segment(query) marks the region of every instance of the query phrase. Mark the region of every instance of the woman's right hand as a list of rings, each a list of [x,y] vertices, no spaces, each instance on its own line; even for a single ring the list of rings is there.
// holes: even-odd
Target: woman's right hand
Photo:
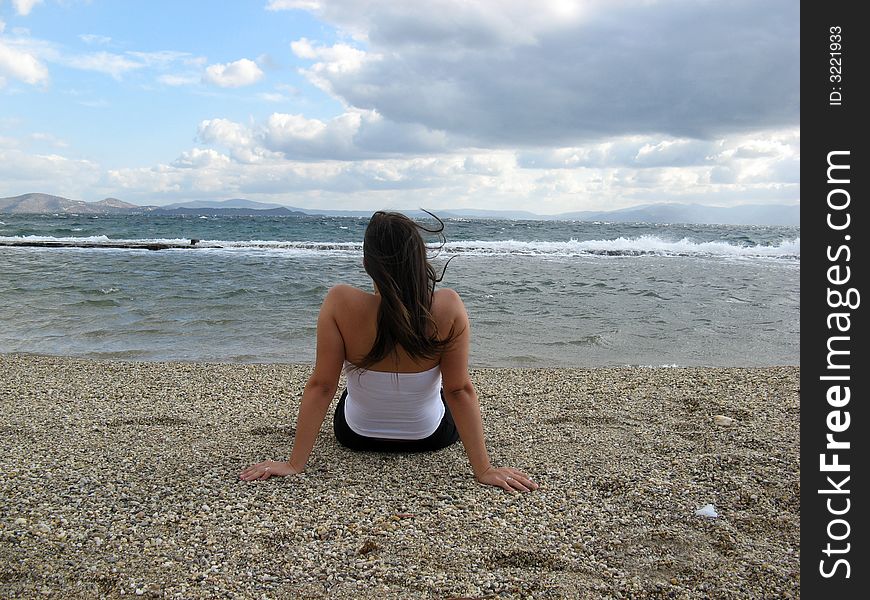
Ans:
[[[491,467],[484,472],[477,479],[481,484],[490,485],[501,488],[510,493],[527,492],[538,489],[539,485],[531,480],[528,475],[516,469],[509,467],[505,467],[495,468]]]

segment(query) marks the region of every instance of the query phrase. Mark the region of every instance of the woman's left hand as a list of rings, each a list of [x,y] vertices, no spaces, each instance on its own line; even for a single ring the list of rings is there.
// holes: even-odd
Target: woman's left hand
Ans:
[[[531,480],[527,474],[514,468],[508,467],[495,468],[491,466],[476,479],[483,484],[502,488],[509,493],[526,492],[532,491],[538,489],[539,485]]]
[[[265,480],[273,476],[277,476],[281,477],[300,473],[288,462],[284,462],[267,460],[253,465],[242,471],[239,477],[244,481]]]

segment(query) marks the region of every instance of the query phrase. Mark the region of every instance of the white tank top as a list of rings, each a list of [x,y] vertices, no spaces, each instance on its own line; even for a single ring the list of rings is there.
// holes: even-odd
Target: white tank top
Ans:
[[[349,427],[360,435],[377,438],[409,440],[423,439],[434,433],[444,416],[445,408],[440,395],[442,382],[440,364],[426,371],[415,373],[398,373],[356,369],[351,363],[345,361],[344,370],[347,377],[347,396],[345,402],[345,418]]]

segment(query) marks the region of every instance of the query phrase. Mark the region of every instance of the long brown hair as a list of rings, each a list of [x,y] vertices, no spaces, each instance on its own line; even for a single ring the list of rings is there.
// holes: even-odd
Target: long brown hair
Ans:
[[[438,235],[441,245],[445,242],[443,221],[429,211],[425,211],[439,222],[438,228],[429,229],[400,213],[379,211],[372,216],[365,233],[363,248],[365,270],[375,283],[381,299],[377,319],[377,334],[372,348],[359,364],[359,368],[367,368],[394,352],[398,344],[414,359],[433,359],[449,346],[455,336],[453,327],[445,338],[439,339],[437,327],[431,311],[435,284],[442,280],[447,264],[439,277],[430,263],[421,231]]]

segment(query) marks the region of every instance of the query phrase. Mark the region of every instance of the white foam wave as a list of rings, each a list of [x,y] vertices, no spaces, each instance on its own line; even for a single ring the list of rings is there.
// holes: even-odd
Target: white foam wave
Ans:
[[[650,255],[673,256],[698,256],[800,258],[800,239],[784,240],[776,245],[741,245],[718,241],[710,242],[693,242],[685,238],[678,241],[668,241],[655,236],[646,235],[635,238],[620,237],[612,240],[597,240],[557,242],[534,241],[530,242],[510,240],[506,241],[486,241],[448,242],[443,249],[447,252],[477,254],[504,254],[572,256],[591,255],[624,256]]]
[[[800,238],[782,241],[774,245],[744,245],[722,241],[694,242],[686,238],[676,241],[670,241],[650,235],[633,238],[621,237],[609,240],[531,241],[506,240],[500,241],[485,241],[479,240],[447,242],[442,249],[442,256],[453,255],[479,255],[546,256],[561,257],[584,256],[696,256],[738,258],[800,259]],[[222,240],[198,240],[197,247],[220,248],[233,251],[271,251],[309,254],[316,253],[360,254],[363,250],[360,242],[329,242],[262,240],[234,241]],[[147,239],[111,239],[106,236],[68,237],[32,236],[0,237],[0,242],[55,242],[101,244],[154,244],[189,245],[190,239],[151,238]]]
[[[35,235],[28,235],[26,236],[8,236],[0,237],[0,241],[5,242],[71,242],[94,243],[99,243],[103,242],[107,243],[115,241],[104,235],[98,236],[64,237],[41,236]]]
[[[0,242],[12,243],[21,242],[44,242],[92,244],[156,244],[185,245],[190,244],[191,240],[187,238],[166,239],[161,238],[122,239],[110,238],[106,235],[88,236],[50,236],[28,235],[26,236],[0,236]]]

